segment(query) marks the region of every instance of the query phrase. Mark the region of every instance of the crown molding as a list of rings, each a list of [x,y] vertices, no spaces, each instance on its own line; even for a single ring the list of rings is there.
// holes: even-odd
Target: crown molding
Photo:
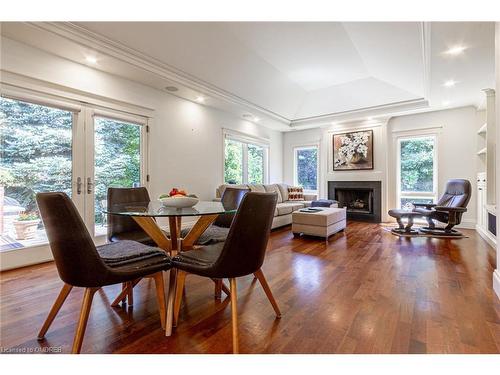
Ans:
[[[87,48],[94,50],[122,61],[133,66],[135,68],[182,86],[197,91],[201,94],[213,97],[227,102],[245,107],[250,111],[257,111],[287,125],[290,125],[291,120],[265,108],[191,75],[183,71],[115,41],[70,22],[28,22],[26,23],[37,28],[57,35]]]
[[[352,110],[312,117],[292,121],[291,126],[292,128],[296,129],[308,127],[315,127],[325,125],[332,122],[347,122],[354,121],[374,116],[388,116],[392,114],[416,110],[428,107],[428,101],[423,98],[418,98],[418,99],[396,102],[381,105],[373,106]]]
[[[240,106],[249,111],[255,111],[262,115],[267,116],[287,126],[288,130],[297,130],[303,128],[319,127],[334,121],[353,121],[369,116],[377,116],[413,111],[430,106],[427,100],[430,89],[430,24],[425,22],[421,23],[423,66],[424,96],[420,98],[339,112],[330,113],[322,115],[295,119],[290,119],[220,88],[179,69],[85,28],[70,22],[25,22],[29,25],[44,31],[49,32],[79,45],[119,60],[130,65],[134,68],[181,86],[185,87],[211,97]]]

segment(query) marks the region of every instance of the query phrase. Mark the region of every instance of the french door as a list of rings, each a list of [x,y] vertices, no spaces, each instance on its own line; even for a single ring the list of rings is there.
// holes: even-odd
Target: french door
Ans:
[[[106,215],[102,212],[106,207],[107,187],[132,187],[145,185],[147,178],[147,118],[110,110],[101,110],[85,104],[55,100],[27,95],[21,96],[7,96],[2,92],[0,105],[0,253],[46,247],[47,240],[36,203],[36,193],[47,191],[63,191],[73,200],[91,234],[97,237],[106,233]],[[36,251],[30,259],[30,263],[36,262]]]

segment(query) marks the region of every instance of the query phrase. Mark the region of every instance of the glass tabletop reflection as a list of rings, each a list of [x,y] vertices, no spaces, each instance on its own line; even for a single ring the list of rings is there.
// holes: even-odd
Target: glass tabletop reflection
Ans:
[[[180,208],[168,207],[159,201],[153,201],[149,202],[136,202],[124,204],[119,204],[113,205],[103,210],[104,213],[116,215],[127,216],[157,217],[186,216],[194,216],[213,215],[236,212],[236,209],[226,209],[221,202],[203,201],[198,202],[195,206],[188,208]]]

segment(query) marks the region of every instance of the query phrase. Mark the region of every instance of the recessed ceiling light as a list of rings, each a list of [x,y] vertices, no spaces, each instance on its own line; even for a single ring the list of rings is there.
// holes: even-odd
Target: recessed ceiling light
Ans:
[[[458,83],[454,80],[448,80],[444,82],[443,86],[448,87],[452,87],[456,85],[454,84]]]
[[[448,100],[444,100],[442,103],[443,106],[447,106],[451,104],[452,103]]]
[[[97,62],[97,61],[96,57],[90,56],[88,56],[85,58],[88,63],[92,64],[96,64]]]
[[[373,117],[367,117],[366,121],[367,120],[368,121],[372,121],[373,119]]]
[[[170,92],[175,92],[179,90],[177,87],[173,86],[169,86],[165,87],[166,90]]]
[[[200,103],[204,103],[205,102],[205,98],[202,96],[198,96],[196,99],[196,101]]]
[[[454,46],[449,49],[445,51],[446,54],[456,56],[454,55],[458,55],[462,53],[466,50],[467,47],[460,45],[456,45],[458,46]]]
[[[255,116],[253,120],[256,122],[260,122],[260,118],[256,117]]]

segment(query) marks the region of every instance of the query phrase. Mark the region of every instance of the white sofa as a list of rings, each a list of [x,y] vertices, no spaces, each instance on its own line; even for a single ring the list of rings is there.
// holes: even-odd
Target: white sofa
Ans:
[[[310,206],[312,201],[317,199],[317,194],[304,194],[304,200],[300,201],[288,201],[288,184],[269,184],[265,185],[255,184],[231,185],[227,184],[224,185],[220,185],[216,190],[216,200],[220,199],[226,187],[230,187],[244,189],[248,189],[255,192],[276,192],[278,196],[278,200],[274,216],[272,227],[273,229],[279,227],[291,224],[292,222],[292,212],[302,208]]]

